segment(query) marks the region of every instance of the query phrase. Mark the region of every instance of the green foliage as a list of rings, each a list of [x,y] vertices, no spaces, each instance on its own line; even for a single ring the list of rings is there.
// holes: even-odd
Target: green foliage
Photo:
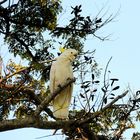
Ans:
[[[86,36],[90,34],[94,34],[96,30],[97,30],[101,27],[103,23],[102,24],[102,19],[100,18],[96,18],[92,20],[89,16],[85,17],[84,18],[81,14],[82,9],[80,8],[83,6],[79,5],[81,6],[76,6],[71,8],[73,9],[71,13],[72,14],[75,16],[70,20],[69,26],[68,24],[65,28],[63,27],[58,27],[53,31],[53,35],[58,37],[61,36],[62,36],[63,39],[67,38],[69,36],[77,37],[77,36],[81,38],[86,38]]]
[[[119,102],[117,101],[125,96],[118,96],[118,92],[120,87],[118,84],[119,79],[110,77],[110,73],[108,70],[109,61],[105,69],[103,80],[100,79],[101,70],[95,58],[95,50],[84,50],[84,43],[88,35],[92,35],[99,39],[104,40],[95,34],[97,30],[113,20],[112,16],[104,20],[104,19],[98,16],[93,19],[89,16],[84,17],[81,13],[82,9],[81,5],[73,7],[71,14],[74,16],[69,21],[69,23],[63,27],[57,24],[57,16],[62,12],[61,1],[49,0],[19,0],[15,3],[6,5],[7,0],[3,0],[0,4],[0,33],[4,35],[4,39],[8,46],[9,52],[15,55],[19,55],[23,59],[28,61],[28,65],[24,66],[16,62],[10,61],[5,67],[7,68],[2,68],[2,59],[0,59],[0,120],[7,120],[11,112],[13,112],[16,119],[23,119],[29,116],[33,117],[36,110],[40,104],[49,94],[49,75],[51,63],[56,56],[57,50],[61,45],[65,48],[72,48],[79,51],[79,56],[73,64],[74,73],[77,79],[75,85],[77,91],[73,94],[74,96],[70,110],[70,116],[69,114],[70,121],[75,120],[75,124],[79,121],[83,121],[83,123],[67,128],[63,128],[64,132],[63,133],[71,139],[85,137],[92,139],[101,134],[110,139],[116,138],[116,137],[120,139],[124,131],[130,128],[134,128],[133,119],[131,116],[131,112],[136,112],[139,108],[139,91],[130,98],[128,99],[126,103]],[[40,120],[49,121],[49,117],[55,119],[51,111],[51,106],[47,106],[40,115]],[[140,120],[139,112],[136,113],[137,120]],[[134,139],[138,134],[132,138]]]
[[[0,103],[1,109],[0,113],[1,119],[7,119],[11,110],[15,112],[14,114],[17,118],[24,117],[27,115],[32,114],[32,111],[33,113],[35,108],[34,99],[31,98],[36,94],[38,94],[38,97],[43,98],[47,96],[46,92],[45,83],[40,80],[38,80],[35,78],[33,73],[31,73],[31,68],[29,67],[25,67],[20,64],[17,64],[11,61],[7,64],[6,69],[8,72],[4,78],[2,78],[0,85],[1,85],[0,90]]]
[[[0,24],[1,24],[0,29],[0,33],[4,34],[5,36],[5,40],[9,45],[9,51],[13,53],[15,54],[13,55],[19,55],[23,58],[25,58],[29,60],[37,61],[38,59],[39,58],[35,58],[34,54],[37,55],[39,54],[35,51],[39,52],[42,46],[38,49],[37,48],[39,47],[35,46],[40,42],[40,43],[44,43],[42,32],[47,30],[50,31],[54,29],[56,27],[57,23],[57,15],[61,12],[62,8],[60,4],[60,1],[53,1],[43,0],[45,1],[39,0],[34,1],[32,0],[26,0],[24,1],[20,0],[16,3],[11,5],[7,5],[7,7],[1,6],[0,11],[1,15]],[[47,47],[44,46],[44,50],[47,50]],[[48,57],[48,54],[44,55]],[[49,53],[48,50],[47,53]]]

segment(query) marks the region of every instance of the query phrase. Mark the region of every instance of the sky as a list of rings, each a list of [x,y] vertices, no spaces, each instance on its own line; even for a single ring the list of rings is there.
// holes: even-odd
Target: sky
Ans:
[[[107,16],[118,13],[114,21],[110,23],[97,32],[97,35],[102,36],[111,34],[108,41],[100,41],[99,39],[89,36],[85,42],[86,49],[96,49],[95,57],[100,67],[105,68],[108,61],[111,56],[113,57],[109,65],[109,70],[111,70],[111,76],[119,78],[119,83],[121,87],[120,89],[120,93],[126,89],[129,85],[133,92],[139,90],[140,86],[140,81],[139,83],[140,75],[140,46],[139,48],[140,40],[140,20],[139,16],[140,10],[140,0],[127,1],[129,0],[87,0],[89,1],[81,0],[72,0],[66,1],[68,0],[63,0],[62,4],[65,11],[60,15],[59,19],[59,23],[63,22],[63,24],[69,20],[68,13],[70,13],[71,7],[77,4],[82,6],[84,16],[85,15],[89,15],[92,17],[96,16],[103,7],[103,11],[101,12],[101,16],[107,11],[106,17]],[[24,128],[26,129],[21,129],[10,131],[0,133],[0,139],[7,140],[18,140],[20,137],[20,140],[35,140],[35,138],[51,134],[51,132],[44,130],[40,130],[32,128]],[[63,140],[64,137],[53,136],[55,137],[47,137],[41,139],[43,140]],[[129,131],[125,133],[126,139],[129,140],[133,130],[129,130]],[[0,51],[4,57],[12,57],[10,55],[6,56],[7,52]],[[138,125],[135,129],[140,131],[140,129]]]

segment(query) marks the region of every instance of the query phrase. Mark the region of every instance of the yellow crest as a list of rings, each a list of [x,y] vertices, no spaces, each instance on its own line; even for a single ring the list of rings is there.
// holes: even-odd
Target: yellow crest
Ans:
[[[66,49],[62,47],[60,47],[59,50],[62,54]]]

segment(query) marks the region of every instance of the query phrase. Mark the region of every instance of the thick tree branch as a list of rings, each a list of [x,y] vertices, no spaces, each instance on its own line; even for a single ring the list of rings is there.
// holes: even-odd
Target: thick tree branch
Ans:
[[[27,118],[23,119],[19,119],[5,120],[0,122],[0,132],[10,130],[16,129],[20,128],[31,127],[33,126],[34,120],[31,118]]]
[[[45,107],[47,107],[52,100],[64,89],[69,85],[74,82],[75,82],[75,78],[73,79],[68,79],[65,84],[58,86],[58,87],[54,92],[54,93],[49,94],[44,100],[43,102],[42,100],[42,102],[38,107],[35,112],[35,116],[38,116],[39,115],[41,111],[45,109]]]
[[[75,121],[60,121],[62,120],[58,121],[47,121],[39,119],[37,119],[34,117],[27,117],[23,119],[17,119],[7,120],[1,121],[0,126],[0,132],[5,131],[17,129],[22,128],[28,128],[30,127],[42,129],[58,129],[67,128],[71,126],[74,122]]]
[[[120,99],[127,95],[127,94],[129,91],[128,90],[126,91],[120,95],[119,95],[113,100],[102,109],[103,110],[105,110],[110,107]]]
[[[59,121],[48,121],[40,119],[38,118],[37,120],[36,116],[32,117],[27,117],[23,119],[18,120],[20,119],[7,120],[1,121],[0,126],[0,132],[10,130],[21,128],[34,127],[34,128],[45,129],[66,129],[72,127],[72,126],[75,127],[75,128],[80,126],[91,121],[94,118],[101,114],[102,112],[103,111],[108,108],[112,105],[117,101],[123,97],[129,92],[127,91],[122,94],[118,96],[111,102],[107,105],[100,111],[95,112],[92,116],[86,119],[82,120],[77,120]],[[62,87],[57,89],[54,93],[47,97],[45,99],[40,105],[38,109],[37,107],[36,115],[41,112],[48,103],[66,87],[71,83],[75,81],[75,79],[70,79],[72,80],[68,80]]]

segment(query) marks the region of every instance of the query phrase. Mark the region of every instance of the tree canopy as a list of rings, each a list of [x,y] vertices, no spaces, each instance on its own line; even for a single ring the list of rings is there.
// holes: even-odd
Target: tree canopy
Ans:
[[[62,133],[66,135],[66,139],[81,140],[116,140],[123,139],[123,132],[130,128],[135,128],[135,123],[133,122],[140,120],[139,111],[139,98],[140,90],[132,94],[129,88],[122,93],[117,93],[120,86],[117,83],[119,79],[115,77],[111,77],[108,68],[111,58],[108,62],[105,69],[103,80],[101,82],[99,78],[101,71],[94,56],[95,52],[94,48],[87,51],[84,47],[84,43],[88,35],[90,35],[103,41],[106,40],[106,37],[101,37],[96,34],[97,31],[113,20],[115,16],[111,14],[107,19],[98,14],[94,19],[89,16],[82,16],[82,5],[77,5],[71,8],[71,13],[72,17],[67,25],[58,25],[58,16],[63,10],[61,0],[18,0],[14,3],[10,0],[2,0],[0,3],[0,33],[7,44],[9,52],[16,56],[20,56],[22,60],[27,61],[27,65],[25,66],[19,63],[10,60],[8,64],[3,64],[3,60],[0,56],[0,132],[15,129],[29,127],[44,129],[62,129]],[[67,81],[52,94],[50,94],[49,87],[49,75],[51,64],[54,60],[56,56],[55,52],[62,53],[57,51],[62,46],[65,48],[73,48],[79,51],[79,56],[73,64],[73,67],[75,75],[75,79],[71,79]],[[53,116],[51,106],[51,101],[66,87],[73,82],[75,82],[75,89],[72,102],[70,109],[69,120],[58,120]],[[134,139],[139,136],[139,133],[135,133],[132,138]],[[125,100],[125,102],[121,102],[120,98]],[[124,98],[129,94],[129,98]],[[12,118],[8,119],[12,114]]]

